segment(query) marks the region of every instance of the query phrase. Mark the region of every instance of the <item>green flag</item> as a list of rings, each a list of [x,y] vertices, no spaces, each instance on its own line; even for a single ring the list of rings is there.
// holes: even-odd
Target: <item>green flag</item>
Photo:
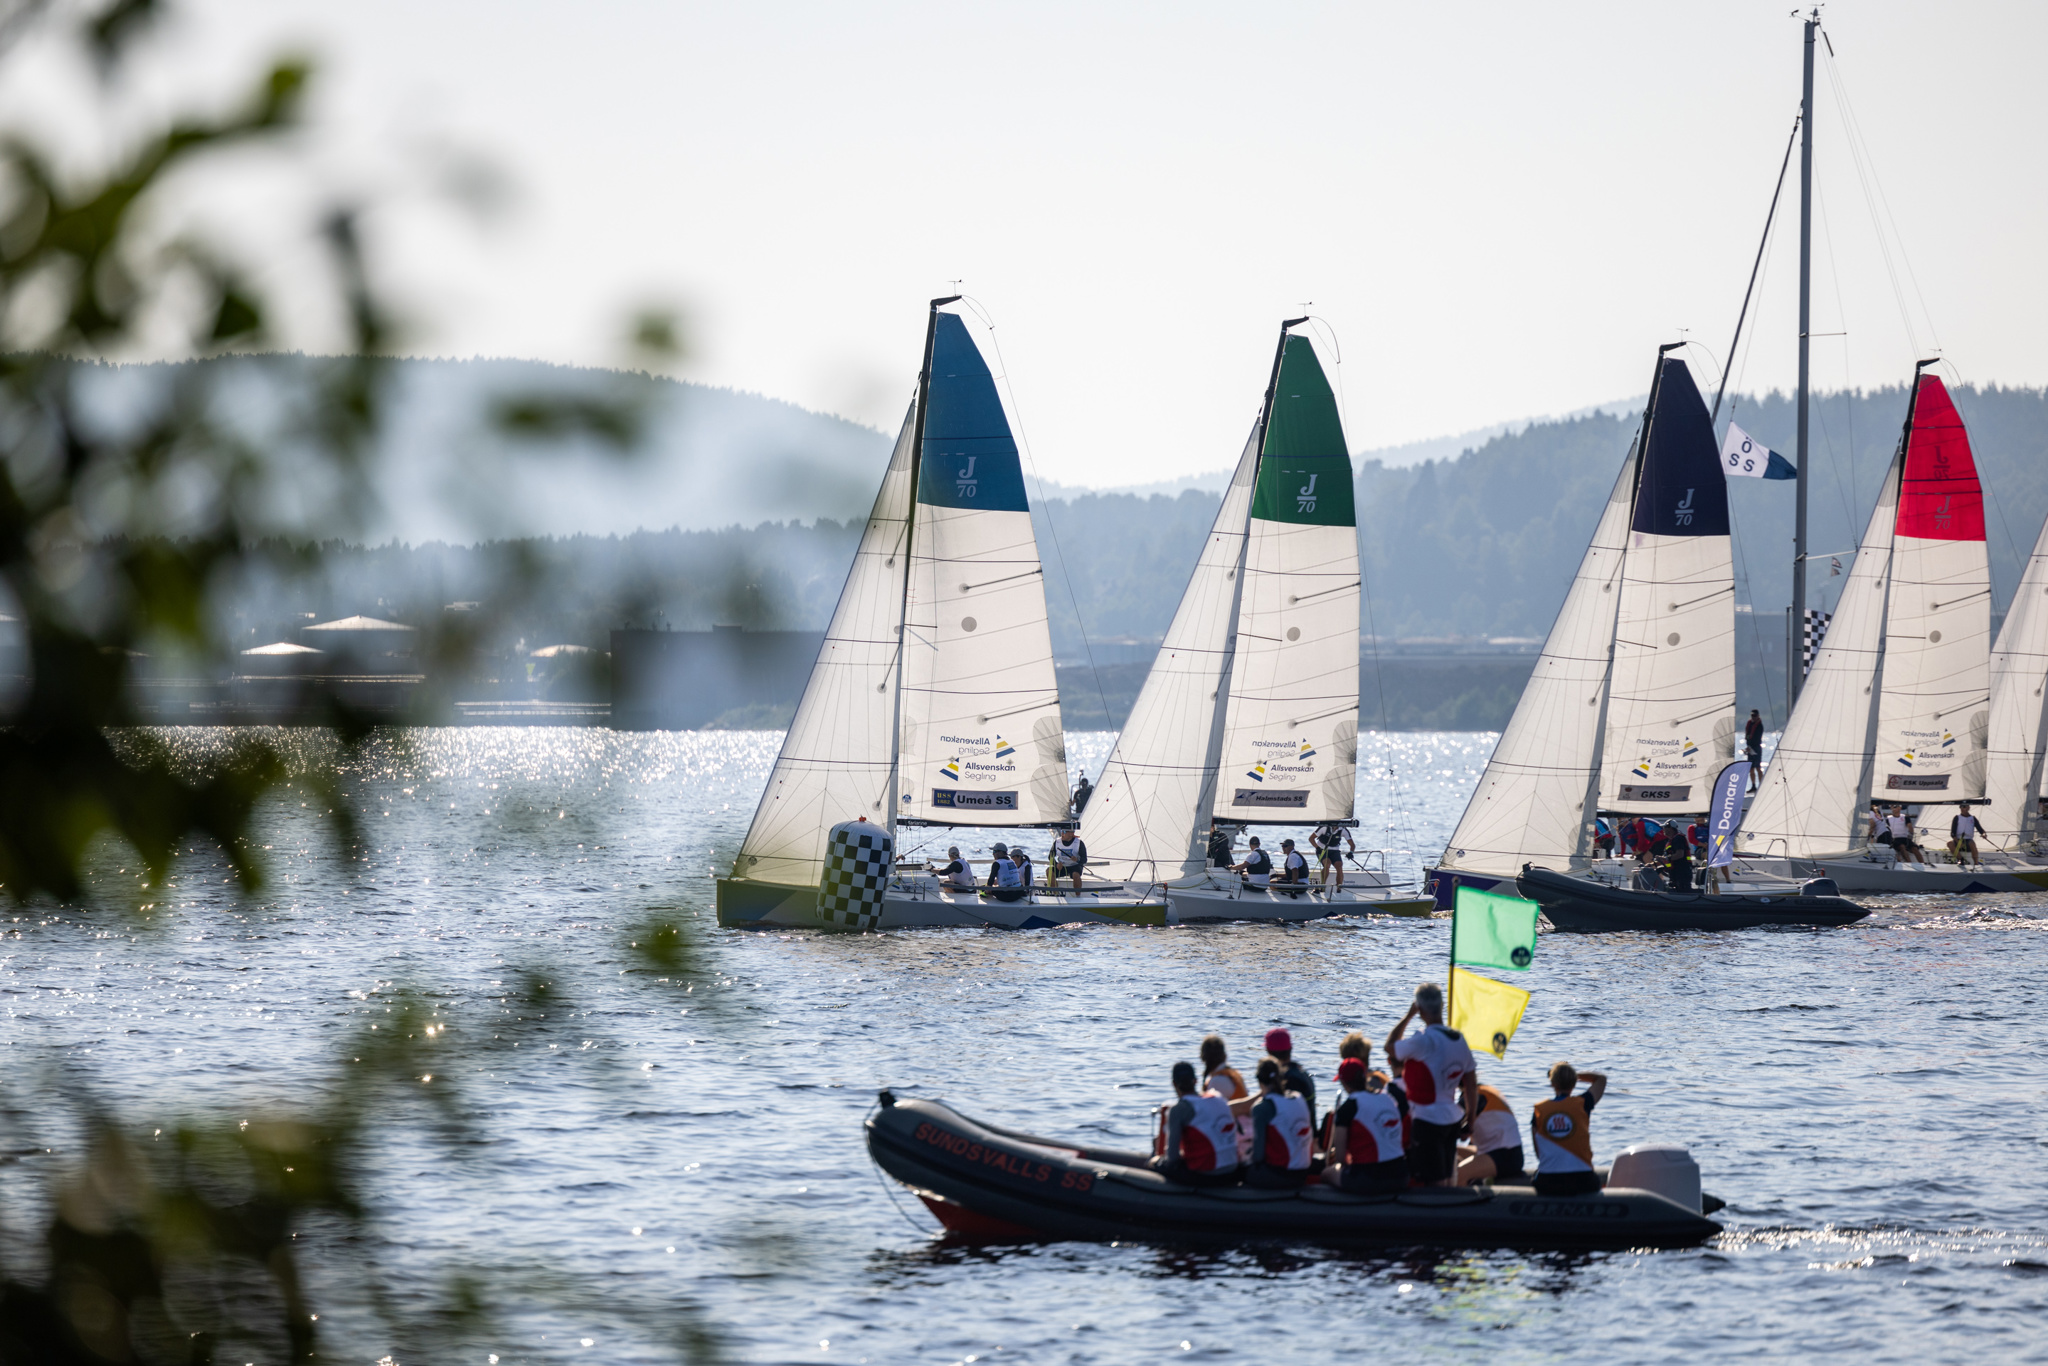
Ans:
[[[1456,963],[1524,971],[1532,965],[1537,939],[1538,903],[1518,897],[1498,894],[1461,886],[1457,889],[1453,926],[1452,960]]]

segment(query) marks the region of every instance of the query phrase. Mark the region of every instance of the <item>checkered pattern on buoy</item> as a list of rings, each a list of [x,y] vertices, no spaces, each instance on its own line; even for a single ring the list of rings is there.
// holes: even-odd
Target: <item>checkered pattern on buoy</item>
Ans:
[[[876,929],[881,915],[883,896],[893,861],[893,837],[883,828],[866,822],[855,821],[836,824],[830,832],[817,904],[818,915],[825,924],[863,931]]]

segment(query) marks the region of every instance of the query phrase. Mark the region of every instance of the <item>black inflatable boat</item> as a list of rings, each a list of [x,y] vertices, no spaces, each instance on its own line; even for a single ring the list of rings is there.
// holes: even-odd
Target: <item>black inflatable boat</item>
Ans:
[[[1571,1198],[1540,1197],[1528,1187],[1414,1189],[1396,1195],[1358,1196],[1319,1185],[1294,1192],[1239,1188],[1195,1189],[1171,1183],[1149,1169],[1146,1154],[1078,1147],[978,1123],[937,1102],[896,1098],[886,1090],[865,1128],[870,1155],[884,1171],[914,1191],[952,1234],[980,1241],[1143,1239],[1170,1241],[1240,1241],[1275,1239],[1471,1248],[1623,1248],[1692,1246],[1720,1232],[1720,1225],[1664,1196],[1644,1190],[1614,1188]]]
[[[1841,926],[1864,918],[1870,911],[1833,893],[1833,884],[1790,886],[1783,892],[1721,893],[1625,890],[1527,865],[1515,883],[1520,896],[1538,903],[1554,928],[1564,932],[1737,930],[1766,926]]]

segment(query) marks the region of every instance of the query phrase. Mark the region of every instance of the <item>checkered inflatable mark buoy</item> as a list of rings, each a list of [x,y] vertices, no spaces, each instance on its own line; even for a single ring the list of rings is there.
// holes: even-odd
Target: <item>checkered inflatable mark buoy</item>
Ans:
[[[876,929],[881,915],[884,891],[893,863],[893,839],[888,830],[862,820],[837,823],[830,832],[817,904],[818,917],[828,926],[860,931]]]

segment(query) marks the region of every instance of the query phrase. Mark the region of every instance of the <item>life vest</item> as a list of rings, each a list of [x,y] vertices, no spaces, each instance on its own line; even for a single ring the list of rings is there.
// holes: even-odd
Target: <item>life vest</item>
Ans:
[[[1959,815],[1952,821],[1953,837],[1960,839],[1974,839],[1977,831],[1977,824],[1975,815]]]
[[[1052,853],[1053,863],[1063,867],[1078,867],[1086,864],[1086,847],[1084,842],[1077,838],[1071,842],[1055,841]]]
[[[1225,1065],[1218,1067],[1203,1078],[1204,1089],[1213,1091],[1227,1102],[1246,1097],[1249,1093],[1241,1074],[1237,1069]]]
[[[1546,1173],[1593,1171],[1593,1154],[1590,1139],[1590,1119],[1582,1096],[1553,1097],[1535,1106],[1532,1121],[1532,1132],[1539,1168]]]
[[[1001,888],[1016,888],[1023,885],[1022,874],[1016,865],[1007,858],[994,860],[994,867],[997,878],[997,886]]]
[[[1402,1067],[1402,1084],[1416,1117],[1437,1124],[1459,1123],[1463,1117],[1458,1098],[1458,1083],[1474,1065],[1471,1052],[1462,1035],[1439,1024],[1432,1024],[1416,1035],[1395,1041]]]
[[[1288,875],[1305,881],[1308,868],[1307,859],[1297,851],[1290,852],[1285,856],[1284,865]]]
[[[1238,1165],[1238,1127],[1226,1101],[1212,1092],[1185,1097],[1191,1104],[1192,1112],[1182,1129],[1180,1159],[1191,1171],[1216,1172],[1232,1170]]]
[[[1247,875],[1255,878],[1269,875],[1272,868],[1270,856],[1262,849],[1250,851],[1244,861]]]
[[[1358,1091],[1349,1093],[1345,1101],[1355,1105],[1353,1121],[1347,1126],[1345,1165],[1372,1165],[1404,1156],[1407,1116],[1395,1095],[1389,1092]]]
[[[1273,1118],[1265,1129],[1262,1143],[1255,1146],[1264,1164],[1273,1168],[1299,1172],[1308,1169],[1312,1154],[1312,1129],[1308,1105],[1300,1096],[1287,1093],[1275,1093],[1268,1098],[1274,1106]]]
[[[1471,1137],[1474,1150],[1482,1153],[1521,1146],[1520,1136],[1509,1105],[1500,1092],[1492,1086],[1482,1085],[1478,1088],[1479,1106],[1473,1122]]]

